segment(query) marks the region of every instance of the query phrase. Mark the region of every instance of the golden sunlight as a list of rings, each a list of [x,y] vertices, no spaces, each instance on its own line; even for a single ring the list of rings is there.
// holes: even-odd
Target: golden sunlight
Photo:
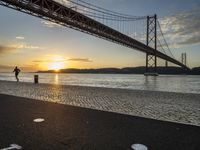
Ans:
[[[56,70],[54,71],[59,72],[60,69],[64,69],[66,66],[66,59],[61,56],[57,55],[54,55],[50,60],[52,61],[48,63],[48,69],[51,70]]]
[[[48,70],[52,70],[59,71],[60,69],[64,69],[65,65],[65,63],[63,62],[54,62],[50,63],[48,68],[50,69]]]

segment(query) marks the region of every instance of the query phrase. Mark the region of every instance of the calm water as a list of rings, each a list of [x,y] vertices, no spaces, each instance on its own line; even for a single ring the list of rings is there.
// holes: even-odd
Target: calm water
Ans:
[[[60,84],[65,85],[79,85],[84,86],[105,87],[115,88],[132,89],[146,90],[161,91],[181,92],[184,93],[200,93],[200,76],[196,76],[176,75],[161,75],[157,77],[146,77],[143,75],[135,75],[131,74],[127,75],[111,74],[54,74],[48,73],[50,74],[38,74],[39,76],[39,82],[42,83]],[[34,73],[21,73],[19,77],[20,81],[27,82],[33,82],[33,79]],[[10,73],[0,73],[0,80],[16,81],[15,80],[14,74]]]

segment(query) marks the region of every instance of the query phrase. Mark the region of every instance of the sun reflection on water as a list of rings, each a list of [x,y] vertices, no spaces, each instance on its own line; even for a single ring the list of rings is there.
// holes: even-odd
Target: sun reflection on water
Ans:
[[[54,80],[56,85],[57,84],[59,83],[59,75],[57,74],[55,74]]]

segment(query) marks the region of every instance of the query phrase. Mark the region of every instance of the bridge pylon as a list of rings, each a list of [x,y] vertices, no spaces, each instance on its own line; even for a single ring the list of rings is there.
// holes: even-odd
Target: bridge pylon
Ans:
[[[147,30],[146,43],[147,41],[146,45],[151,47],[155,50],[154,53],[146,53],[146,73],[143,75],[149,75],[156,76],[158,75],[157,70],[157,58],[156,54],[157,48],[157,15],[153,15],[155,16],[147,16]]]
[[[181,63],[183,63],[186,67],[187,65],[187,54],[186,53],[182,53],[181,56]]]

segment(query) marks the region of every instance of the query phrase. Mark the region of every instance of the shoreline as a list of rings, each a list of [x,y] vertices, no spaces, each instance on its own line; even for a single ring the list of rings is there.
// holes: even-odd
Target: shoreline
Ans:
[[[191,93],[187,92],[180,92],[166,91],[162,90],[162,91],[151,90],[141,89],[135,89],[127,88],[113,87],[109,87],[97,86],[93,86],[87,85],[89,86],[83,85],[69,84],[65,84],[49,83],[40,83],[40,82],[37,84],[42,85],[50,85],[65,86],[77,87],[90,88],[98,88],[111,89],[116,90],[114,89],[122,90],[133,91],[138,92],[136,91],[141,92],[139,91],[143,92],[141,91],[148,92],[152,92],[167,93],[182,94],[189,94],[200,95],[200,93],[192,92]],[[22,81],[17,82],[20,84],[28,84],[35,85],[34,81],[30,82]],[[16,81],[6,80],[0,80],[0,82],[6,82],[17,83]],[[187,75],[190,76],[194,76],[192,75]],[[175,75],[171,75],[169,76],[173,76]]]
[[[135,116],[143,117],[148,118],[159,120],[168,121],[186,124],[200,126],[200,94],[188,93],[183,93],[152,91],[137,90],[123,89],[110,88],[94,87],[90,87],[71,85],[43,84],[35,84],[27,82],[21,82],[17,83],[12,81],[0,81],[0,93],[3,94],[40,100],[44,101],[48,101],[58,103],[75,106],[100,110]]]

